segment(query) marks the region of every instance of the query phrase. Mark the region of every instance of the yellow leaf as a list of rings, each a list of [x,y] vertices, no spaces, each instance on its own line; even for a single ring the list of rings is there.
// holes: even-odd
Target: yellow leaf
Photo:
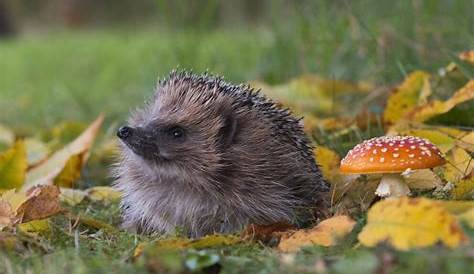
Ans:
[[[51,233],[51,227],[48,219],[42,219],[40,220],[34,220],[24,223],[18,225],[18,229],[24,233],[27,234],[47,234]]]
[[[454,187],[451,191],[451,197],[454,199],[474,199],[474,175],[472,172],[470,175],[456,182]]]
[[[145,248],[149,248],[161,250],[179,250],[192,248],[195,249],[200,249],[211,248],[216,247],[227,246],[239,243],[241,240],[240,238],[232,235],[225,235],[215,234],[213,235],[209,235],[198,239],[178,238],[174,237],[170,238],[162,239],[148,243],[140,243],[137,247],[134,252],[134,257],[140,256],[143,252]]]
[[[60,201],[65,203],[71,206],[74,206],[82,202],[87,195],[86,191],[76,189],[66,188],[61,188],[60,191],[61,192],[60,197]]]
[[[61,187],[66,187],[73,188],[74,184],[80,177],[83,164],[84,156],[85,152],[80,153],[72,155],[67,161],[60,173],[54,178],[54,184]]]
[[[231,235],[224,235],[214,234],[216,235],[211,235],[205,236],[199,239],[192,240],[190,243],[189,247],[197,249],[202,249],[216,247],[233,245],[241,241],[242,240],[238,237]]]
[[[460,138],[460,139],[457,144],[457,145],[466,150],[472,152],[474,152],[474,131],[471,131],[471,132]]]
[[[409,119],[416,121],[422,122],[427,120],[433,117],[447,112],[457,105],[466,101],[474,99],[474,80],[470,80],[466,85],[459,90],[449,99],[445,101],[440,101],[438,100],[432,101],[417,108],[412,111],[409,116]]]
[[[470,174],[474,167],[474,161],[470,155],[464,150],[456,146],[455,148],[448,152],[445,158],[447,163],[443,166],[444,172],[444,178],[455,185],[463,178],[469,174]]]
[[[316,75],[303,75],[293,79],[290,82],[275,86],[270,86],[260,82],[254,82],[251,84],[259,90],[261,87],[263,93],[288,107],[298,115],[308,116],[308,114],[323,113],[333,114],[334,111],[346,111],[347,109],[341,104],[336,104],[338,96],[350,93],[355,94],[360,96],[361,93],[365,94],[374,88],[368,83],[352,83],[345,81],[330,79],[324,79]]]
[[[0,154],[0,189],[7,189],[20,188],[24,184],[27,165],[26,150],[25,145],[23,141],[17,141],[14,146],[2,154]]]
[[[474,208],[474,201],[463,201],[443,200],[436,201],[447,210],[447,211],[456,216],[460,215],[468,211],[473,208]]]
[[[25,186],[23,187],[26,189],[32,186],[39,185],[49,184],[53,183],[54,179],[59,176],[67,165],[71,157],[75,155],[82,155],[81,163],[83,164],[86,162],[89,155],[89,151],[95,138],[97,135],[104,118],[101,114],[84,132],[71,143],[59,151],[58,151],[45,161],[32,169],[27,173]],[[72,160],[75,165],[78,161]],[[72,176],[67,178],[71,180]]]
[[[65,212],[65,216],[74,222],[79,222],[84,225],[94,228],[98,230],[102,230],[108,233],[112,233],[113,234],[118,233],[118,232],[117,228],[109,224],[93,218],[83,215],[76,215],[70,212]]]
[[[374,205],[369,211],[366,225],[358,236],[360,242],[366,246],[374,246],[379,243],[386,241],[398,250],[408,250],[414,248],[428,247],[437,243],[441,242],[449,247],[456,247],[468,240],[461,229],[456,218],[452,215],[437,201],[424,198],[413,198],[403,197],[383,200]]]
[[[96,186],[98,187],[94,187],[90,188],[86,191],[87,195],[91,200],[96,201],[103,201],[114,202],[120,200],[121,196],[120,192],[110,187],[100,186]]]
[[[351,232],[356,222],[346,216],[342,215],[324,220],[316,226],[308,230],[299,230],[288,236],[283,236],[278,246],[278,250],[285,252],[295,252],[302,248],[302,247],[314,245],[326,246],[331,246],[336,245],[338,240],[339,240]]]
[[[339,173],[338,169],[339,169],[340,158],[338,154],[335,152],[327,148],[322,146],[318,146],[314,151],[315,158],[318,159],[318,163],[322,172],[324,177],[330,182],[334,182],[334,177]]]
[[[424,86],[429,84],[429,74],[421,71],[416,71],[407,76],[407,77],[403,83],[397,88],[389,98],[384,113],[384,121],[389,124],[394,124],[417,106]]]

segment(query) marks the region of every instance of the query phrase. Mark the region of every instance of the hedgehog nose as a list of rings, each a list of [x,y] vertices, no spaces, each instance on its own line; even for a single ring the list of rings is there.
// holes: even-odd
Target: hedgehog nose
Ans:
[[[133,132],[133,128],[127,126],[123,126],[119,128],[117,132],[117,136],[121,139],[126,139],[131,136]]]

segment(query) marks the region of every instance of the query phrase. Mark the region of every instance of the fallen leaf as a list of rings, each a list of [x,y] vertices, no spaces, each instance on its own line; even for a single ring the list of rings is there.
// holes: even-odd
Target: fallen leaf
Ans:
[[[403,197],[401,198],[393,198],[384,200],[375,204],[369,211],[366,225],[358,236],[359,240],[363,245],[371,247],[386,241],[398,250],[408,250],[414,248],[427,247],[435,244],[440,241],[449,247],[456,247],[468,240],[461,229],[456,218],[447,211],[439,202],[425,198],[413,198]]]
[[[278,250],[285,252],[295,252],[302,248],[302,247],[314,245],[327,246],[325,247],[336,245],[338,240],[339,240],[351,232],[355,224],[353,220],[347,216],[342,215],[327,219],[321,222],[316,226],[307,230],[299,230],[287,236],[283,236],[278,246]]]
[[[82,202],[87,195],[86,191],[76,189],[66,188],[61,188],[60,191],[60,201],[65,203],[71,206],[74,206]]]
[[[318,146],[314,151],[315,158],[318,160],[318,165],[319,165],[324,177],[330,182],[334,182],[336,177],[339,173],[340,156],[335,152],[327,148],[322,146]]]
[[[414,170],[410,172],[401,174],[408,186],[412,189],[431,189],[442,186],[443,184],[441,180],[434,172],[429,169],[422,169],[418,170]]]
[[[470,100],[474,99],[474,80],[471,80],[463,87],[460,90],[456,91],[452,97],[445,101],[441,101],[437,100],[431,101],[417,108],[410,112],[408,118],[415,121],[422,122],[427,120],[433,117],[447,112],[453,108],[457,105]]]
[[[472,131],[459,139],[457,143],[458,146],[468,151],[473,152],[474,152],[474,131]]]
[[[116,190],[111,187],[101,186],[96,186],[98,187],[93,187],[86,190],[87,196],[90,199],[94,201],[110,202],[114,202],[120,200],[122,195],[119,191]]]
[[[115,227],[111,225],[96,219],[86,216],[82,214],[74,214],[71,212],[65,212],[65,216],[69,219],[75,223],[80,223],[89,227],[91,227],[98,230],[102,230],[108,233],[114,234],[118,233],[118,229]]]
[[[39,220],[34,220],[24,223],[18,225],[18,229],[22,232],[26,234],[32,235],[43,234],[43,235],[52,233],[51,232],[51,227],[48,219],[43,219]]]
[[[464,201],[444,200],[438,200],[437,202],[449,212],[455,216],[461,215],[462,214],[468,211],[473,208],[474,208],[474,201]]]
[[[60,192],[58,186],[37,186],[30,189],[26,192],[27,200],[19,206],[16,210],[16,214],[20,219],[22,223],[46,218],[53,216],[60,212],[61,208],[59,202],[59,196]]]
[[[474,167],[474,161],[470,154],[464,150],[456,146],[455,148],[448,152],[445,158],[447,163],[443,167],[444,171],[443,173],[445,180],[454,184],[455,185],[463,178],[469,174],[470,174]]]
[[[412,110],[419,104],[420,96],[422,92],[425,85],[429,85],[428,81],[430,77],[428,73],[421,71],[415,71],[408,75],[404,82],[394,90],[392,94],[387,101],[387,104],[384,113],[383,117],[385,123],[390,124],[394,124]]]
[[[36,186],[26,192],[16,192],[13,190],[7,191],[0,196],[0,230],[7,226],[10,226],[35,220],[38,220],[47,218],[57,214],[61,211],[58,198],[59,190],[56,186]]]
[[[12,217],[14,213],[12,209],[10,204],[6,201],[2,199],[0,199],[0,231],[4,228],[12,225],[14,221]]]
[[[89,155],[89,151],[94,140],[98,133],[104,118],[101,114],[84,132],[71,143],[59,151],[55,152],[52,156],[41,164],[35,167],[28,172],[26,178],[26,182],[24,188],[26,189],[32,186],[38,185],[51,184],[62,172],[69,162],[70,158],[76,155],[80,155],[82,165],[86,162]],[[68,177],[72,179],[72,176]]]
[[[232,235],[227,235],[213,234],[215,235],[210,235],[197,239],[180,238],[176,237],[162,239],[155,241],[147,243],[140,243],[137,247],[134,252],[134,257],[137,257],[141,255],[144,249],[149,248],[156,250],[171,250],[194,249],[202,249],[218,247],[227,246],[239,243],[241,240],[240,238]]]
[[[33,167],[41,162],[47,158],[50,152],[50,151],[46,144],[36,139],[32,138],[26,138],[24,141],[25,143],[28,162],[28,167]]]
[[[12,189],[16,189],[20,188],[24,184],[27,167],[26,149],[23,141],[17,141],[14,146],[0,155],[0,190]]]
[[[283,222],[280,222],[267,225],[249,224],[241,233],[241,239],[248,241],[260,241],[264,243],[268,243],[274,239],[279,239],[283,234],[289,230],[293,230],[297,228],[293,225],[288,223]]]
[[[54,178],[54,184],[60,187],[64,187],[73,188],[74,184],[80,177],[82,168],[84,164],[85,156],[85,150],[82,153],[76,154],[70,156],[60,173]]]
[[[458,55],[459,59],[463,61],[468,62],[474,65],[474,50],[468,50],[470,51],[466,51],[462,52]]]
[[[460,180],[455,183],[454,187],[451,191],[451,197],[454,199],[474,199],[474,172],[470,172],[472,173]]]

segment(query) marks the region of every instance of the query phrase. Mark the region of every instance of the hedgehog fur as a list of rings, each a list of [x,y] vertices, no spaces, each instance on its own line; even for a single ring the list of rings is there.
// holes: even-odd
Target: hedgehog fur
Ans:
[[[212,233],[228,233],[238,231],[249,223],[264,224],[279,222],[299,223],[316,218],[327,209],[328,188],[313,157],[313,148],[304,133],[299,119],[295,119],[288,109],[281,109],[272,101],[246,85],[233,85],[225,82],[222,78],[207,74],[199,75],[184,71],[173,71],[168,77],[158,83],[154,95],[142,107],[131,114],[127,125],[118,130],[121,146],[120,158],[114,169],[115,187],[123,193],[121,204],[125,228],[139,232],[172,233],[178,228],[193,238]]]

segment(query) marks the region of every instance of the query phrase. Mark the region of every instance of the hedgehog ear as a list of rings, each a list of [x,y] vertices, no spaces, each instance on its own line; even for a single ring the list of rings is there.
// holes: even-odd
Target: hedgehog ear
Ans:
[[[234,114],[223,115],[224,123],[224,124],[219,133],[221,145],[225,148],[229,146],[234,142],[235,136],[237,132],[237,120]]]

